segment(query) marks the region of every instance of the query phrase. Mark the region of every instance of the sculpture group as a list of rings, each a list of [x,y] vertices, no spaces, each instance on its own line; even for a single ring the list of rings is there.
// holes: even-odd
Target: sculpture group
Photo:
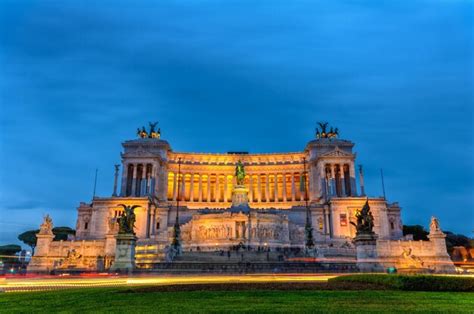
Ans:
[[[134,227],[136,219],[136,216],[134,212],[134,209],[139,207],[141,207],[137,205],[131,206],[127,206],[123,204],[118,205],[124,207],[124,212],[122,216],[117,219],[117,222],[119,226],[118,234],[135,234],[134,231]]]
[[[319,128],[316,128],[316,137],[317,139],[324,138],[336,138],[339,136],[339,132],[337,127],[335,128],[332,127],[328,130],[327,131],[328,126],[328,122],[318,122]]]
[[[161,134],[161,131],[159,127],[158,130],[155,130],[156,126],[157,126],[158,122],[154,122],[154,123],[149,122],[149,132],[147,132],[144,126],[140,129],[141,128],[137,128],[137,136],[139,136],[141,138],[152,138],[159,139]]]
[[[356,219],[356,223],[352,222],[349,222],[356,227],[356,235],[360,235],[365,234],[370,235],[374,234],[373,230],[374,224],[374,218],[370,210],[368,199],[367,199],[365,204],[361,210],[357,212],[355,216],[357,220]]]

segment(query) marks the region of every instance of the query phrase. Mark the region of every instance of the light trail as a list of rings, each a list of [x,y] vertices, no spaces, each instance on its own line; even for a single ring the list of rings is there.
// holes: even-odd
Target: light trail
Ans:
[[[21,278],[0,278],[0,291],[7,292],[20,292],[43,291],[76,288],[107,287],[144,286],[157,286],[176,285],[199,284],[215,284],[238,283],[277,283],[285,282],[289,283],[300,282],[327,282],[328,279],[347,274],[260,274],[238,275],[213,275],[200,274],[196,275],[166,275],[144,276],[136,276],[126,277],[110,275],[110,276],[74,278],[68,277],[49,277]],[[435,275],[438,276],[446,276],[469,277],[474,278],[474,275]]]
[[[151,285],[175,285],[198,284],[214,284],[237,283],[249,283],[294,282],[325,282],[329,279],[338,276],[336,275],[306,274],[260,274],[256,275],[200,275],[172,276],[168,275],[135,277],[123,277],[113,276],[105,278],[24,278],[4,278],[0,279],[0,290],[6,292],[17,292],[40,291],[75,288],[98,287],[130,286]]]

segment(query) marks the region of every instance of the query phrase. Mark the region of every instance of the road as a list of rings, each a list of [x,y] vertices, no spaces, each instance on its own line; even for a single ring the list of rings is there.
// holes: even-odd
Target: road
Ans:
[[[0,291],[7,292],[18,292],[41,291],[72,288],[99,287],[129,286],[146,285],[167,285],[190,284],[236,283],[252,283],[275,282],[324,282],[331,278],[335,277],[338,275],[310,274],[263,274],[241,275],[203,275],[196,275],[174,276],[166,275],[126,277],[122,276],[98,276],[94,277],[50,276],[0,278]]]

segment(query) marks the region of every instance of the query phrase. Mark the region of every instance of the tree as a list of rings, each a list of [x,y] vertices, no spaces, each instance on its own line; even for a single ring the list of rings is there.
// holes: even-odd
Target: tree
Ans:
[[[415,241],[422,240],[428,240],[427,234],[428,236],[429,232],[426,231],[423,226],[419,225],[403,225],[403,235],[406,236],[404,235],[412,234],[413,236],[413,240],[417,240]]]
[[[8,244],[10,245],[6,245],[0,246],[0,260],[4,262],[5,263],[13,263],[15,260],[15,255],[16,253],[21,251],[21,247],[18,245],[12,244]]]
[[[10,245],[6,245],[0,246],[0,255],[3,256],[14,256],[16,253],[21,251],[21,246],[13,244],[8,244]]]
[[[69,227],[56,227],[52,229],[52,231],[55,236],[53,240],[55,241],[66,240],[68,239],[68,235],[75,235],[75,230]]]
[[[446,237],[446,241],[447,249],[450,254],[452,253],[454,247],[459,246],[461,246],[465,248],[470,248],[471,246],[471,239],[464,235],[460,234],[453,234],[455,233],[449,231],[445,231]]]
[[[27,245],[31,247],[32,251],[32,254],[34,254],[34,250],[36,246],[37,239],[36,234],[40,231],[38,230],[30,230],[25,232],[24,232],[18,236],[18,239]],[[67,227],[56,227],[52,229],[52,231],[55,236],[53,240],[55,241],[66,240],[68,239],[68,235],[75,235],[75,230],[71,228]]]
[[[32,251],[32,254],[34,254],[34,250],[36,246],[37,239],[36,234],[40,231],[38,230],[30,230],[20,234],[18,237],[18,239],[27,245],[31,247]]]

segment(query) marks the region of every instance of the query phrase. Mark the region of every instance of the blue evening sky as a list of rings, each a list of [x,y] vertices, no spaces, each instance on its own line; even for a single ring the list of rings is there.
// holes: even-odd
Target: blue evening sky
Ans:
[[[316,121],[327,121],[340,128],[341,137],[355,141],[358,160],[366,169],[366,191],[372,196],[381,196],[380,168],[384,168],[387,197],[403,206],[403,223],[428,225],[431,214],[439,217],[442,228],[471,236],[474,229],[474,203],[473,2],[460,0],[352,1],[46,1],[1,0],[0,9],[0,244],[15,242],[18,233],[38,226],[44,214],[51,213],[54,224],[75,227],[76,209],[80,201],[91,201],[95,168],[99,169],[97,193],[100,197],[112,195],[113,165],[120,162],[121,142],[135,137],[135,128],[154,120],[159,120],[163,138],[169,141],[174,151],[223,152],[229,151],[270,152],[301,151],[314,136]]]

